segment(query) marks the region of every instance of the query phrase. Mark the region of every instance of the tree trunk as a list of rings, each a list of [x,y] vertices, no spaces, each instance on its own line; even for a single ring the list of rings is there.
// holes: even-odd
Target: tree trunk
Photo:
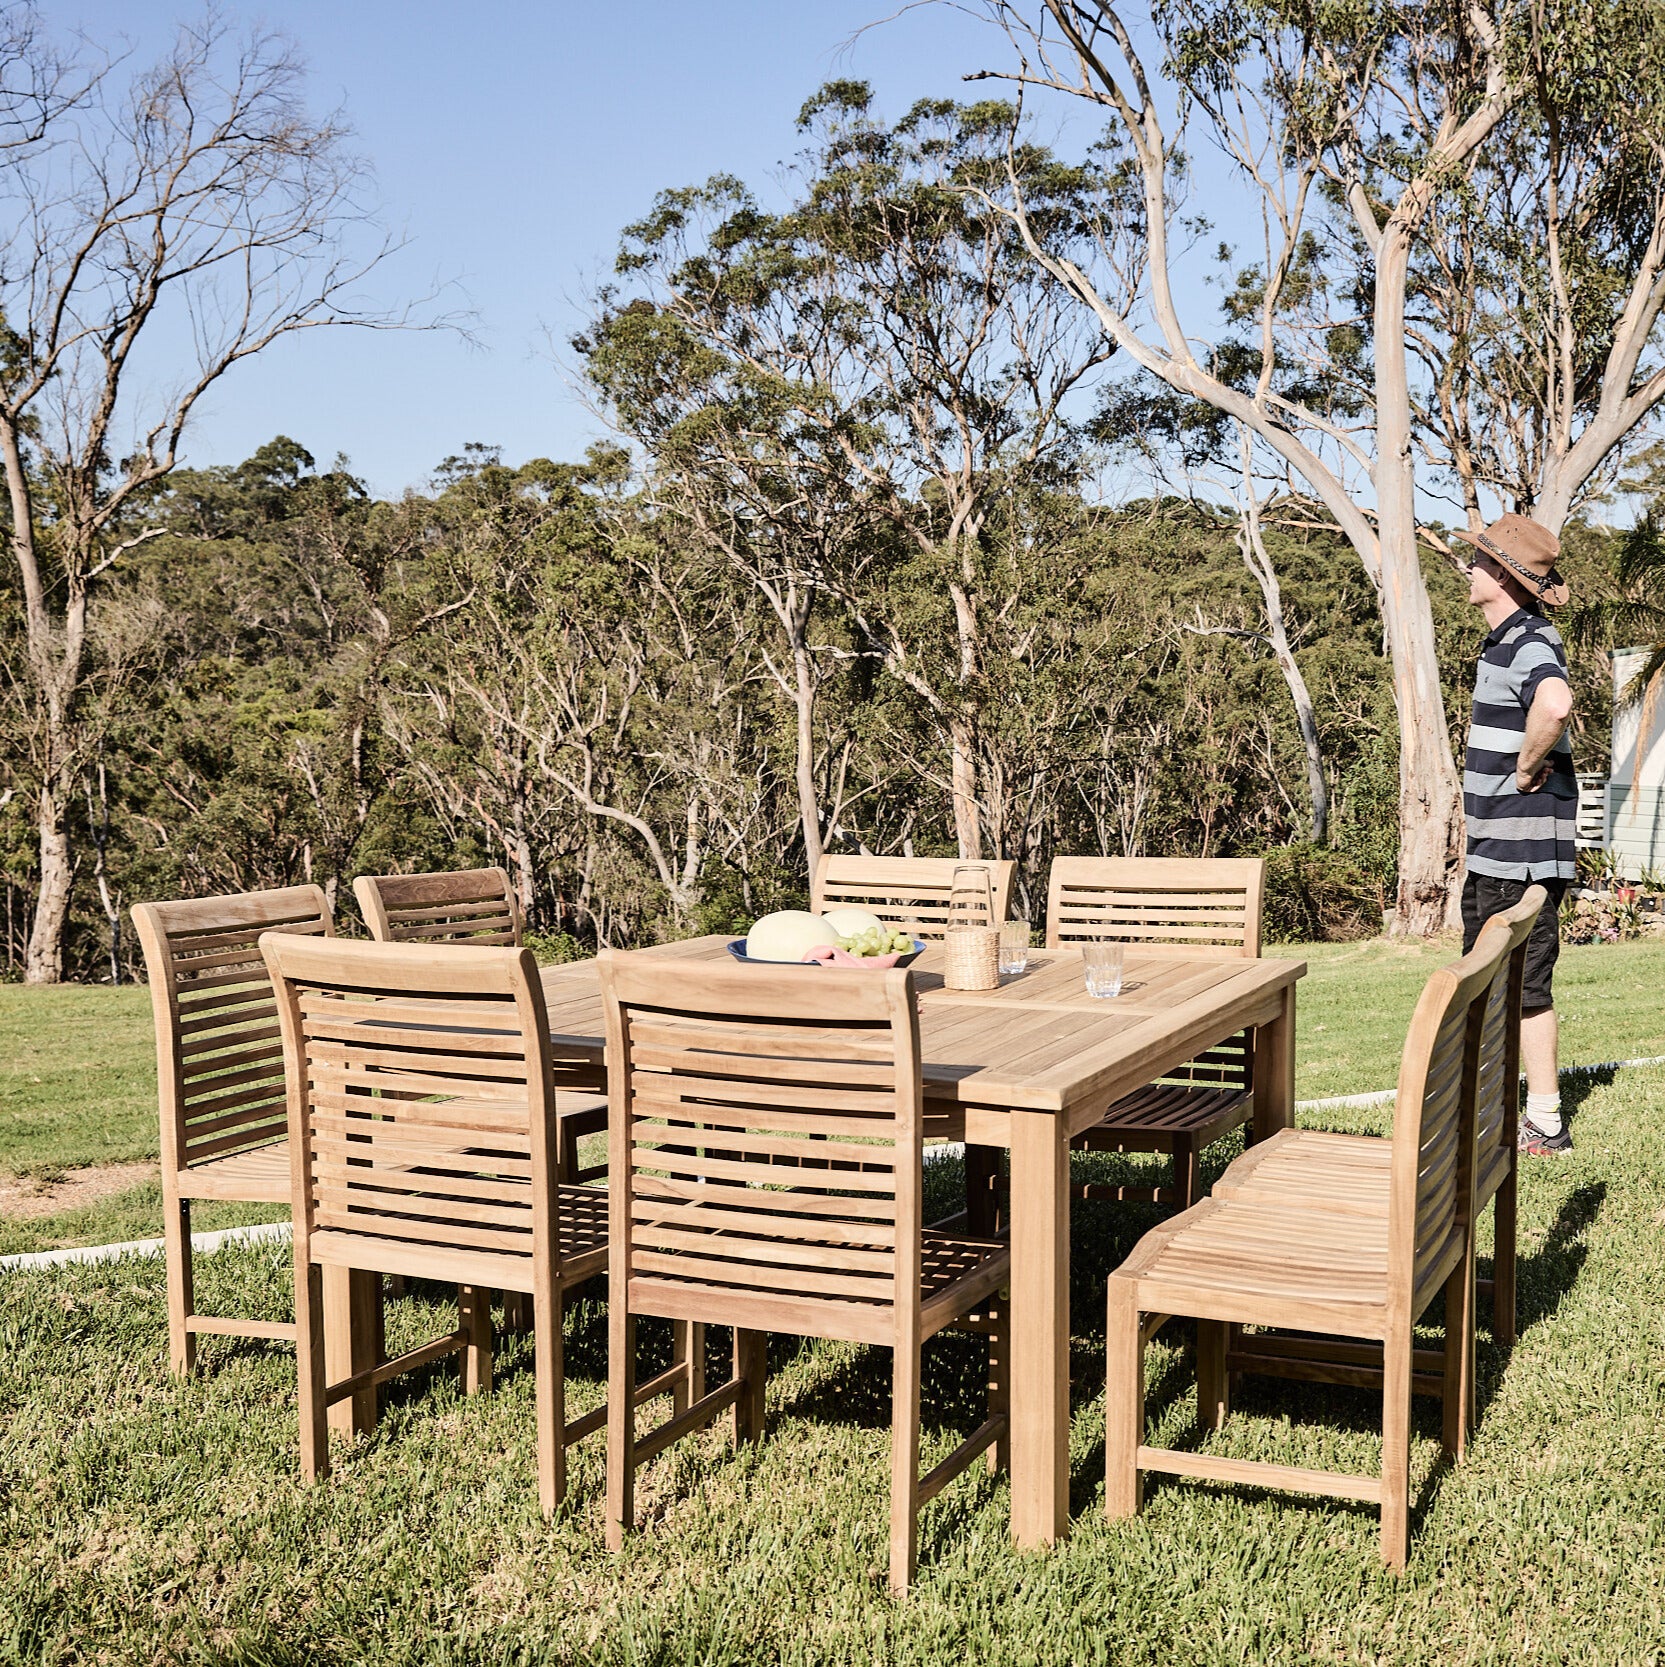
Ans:
[[[958,680],[958,707],[950,722],[952,800],[958,854],[965,860],[980,860],[983,855],[982,827],[977,795],[978,765],[976,750],[977,709],[975,692],[979,666],[980,629],[974,592],[971,554],[976,534],[974,527],[958,526],[952,540],[959,553],[960,579],[948,586],[955,613],[959,655]]]
[[[73,870],[68,824],[68,804],[52,782],[42,785],[37,803],[40,872],[34,918],[25,956],[24,977],[25,984],[47,984],[60,982],[63,974],[63,948],[71,898]]]
[[[1461,785],[1449,741],[1430,602],[1422,574],[1417,545],[1410,403],[1404,333],[1406,271],[1415,215],[1395,213],[1384,229],[1378,254],[1374,320],[1377,355],[1377,451],[1375,471],[1384,626],[1391,661],[1400,734],[1399,869],[1394,934],[1426,937],[1445,929],[1453,917],[1460,886],[1463,837]]]
[[[19,422],[8,413],[0,418],[0,456],[3,460],[11,518],[10,543],[23,589],[29,692],[41,730],[41,777],[36,806],[39,847],[39,883],[35,912],[24,960],[24,981],[30,985],[60,982],[63,974],[63,944],[71,903],[73,864],[69,833],[69,813],[73,779],[73,708],[81,686],[87,622],[86,552],[74,536],[85,529],[68,516],[59,524],[66,541],[67,594],[61,632],[56,632],[36,551],[31,489],[24,463]]]
[[[950,727],[952,770],[951,778],[953,811],[958,853],[962,859],[972,861],[981,860],[983,855],[980,818],[977,797],[977,776],[973,722],[962,713],[951,720]]]
[[[1290,692],[1296,712],[1305,754],[1311,811],[1309,838],[1313,844],[1324,845],[1328,838],[1328,792],[1314,705],[1301,671],[1280,626],[1273,633],[1273,650]]]
[[[796,782],[808,874],[813,879],[823,852],[814,756],[814,719],[815,691],[814,670],[806,644],[800,640],[793,642],[795,676],[794,703],[796,738]]]
[[[1277,575],[1263,540],[1253,479],[1250,470],[1249,436],[1246,428],[1242,433],[1244,448],[1244,502],[1239,531],[1239,551],[1260,588],[1268,624],[1268,640],[1292,698],[1303,743],[1311,805],[1310,840],[1317,845],[1327,841],[1328,794],[1314,704],[1288,638]]]

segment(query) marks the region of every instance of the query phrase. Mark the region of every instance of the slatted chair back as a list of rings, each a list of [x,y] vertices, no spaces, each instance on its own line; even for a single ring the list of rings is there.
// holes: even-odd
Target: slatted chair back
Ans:
[[[609,1032],[611,1255],[623,1259],[631,1311],[757,1330],[918,1346],[921,1268],[921,1083],[917,1017],[911,973],[828,970],[812,974],[701,966],[697,980],[672,963],[604,954],[600,968]]]
[[[463,942],[476,946],[521,946],[522,919],[518,900],[504,868],[490,868],[409,875],[362,876],[354,881],[354,892],[366,925],[377,942]]]
[[[257,1148],[282,1139],[286,1131],[284,1059],[273,987],[257,941],[264,932],[280,932],[300,940],[333,938],[333,918],[323,890],[314,884],[231,896],[140,904],[131,911],[145,958],[155,1022],[161,1114],[161,1159],[170,1176],[191,1165]]]
[[[922,941],[940,940],[945,936],[954,871],[965,865],[955,858],[907,858],[825,855],[819,861],[812,883],[811,910],[816,913],[840,907],[861,907],[888,924],[913,928]],[[1016,863],[1010,860],[988,860],[975,864],[988,870],[994,925],[1007,919]]]
[[[1265,862],[1259,858],[1055,857],[1049,875],[1046,948],[1060,948],[1079,941],[1107,938],[1141,946],[1159,946],[1164,954],[1218,957],[1223,951],[1253,958],[1260,955]]]
[[[1488,939],[1497,934],[1506,935],[1507,975],[1495,979],[1489,989],[1481,1037],[1477,1098],[1476,1173],[1481,1183],[1507,1169],[1506,1160],[1513,1155],[1517,1136],[1520,1063],[1520,1011],[1529,936],[1548,895],[1542,887],[1534,886],[1510,909],[1487,919],[1475,947],[1496,948]]]
[[[278,997],[289,1070],[289,1124],[294,1173],[297,1258],[376,1271],[413,1273],[455,1283],[527,1290],[533,1253],[556,1255],[557,1130],[545,1004],[533,954],[527,949],[311,941],[271,935],[262,940]]]
[[[1389,1299],[1400,1324],[1409,1325],[1448,1276],[1455,1256],[1459,1258],[1474,1214],[1474,1159],[1483,1033],[1493,987],[1509,979],[1509,937],[1497,931],[1486,935],[1465,958],[1438,970],[1428,979],[1412,1019],[1403,1051],[1395,1105],[1389,1205]]]
[[[1055,949],[1080,941],[1111,938],[1181,956],[1260,955],[1264,859],[1185,859],[1057,857],[1050,866],[1046,946]],[[1165,1074],[1161,1082],[1195,1088],[1236,1092],[1253,1088],[1253,1036],[1243,1031]]]

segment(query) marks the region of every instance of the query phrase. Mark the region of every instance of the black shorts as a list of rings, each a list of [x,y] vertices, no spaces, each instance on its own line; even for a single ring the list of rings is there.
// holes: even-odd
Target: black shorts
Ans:
[[[1461,903],[1464,954],[1471,950],[1486,919],[1517,904],[1531,884],[1542,885],[1549,897],[1529,936],[1525,963],[1522,1008],[1527,1012],[1553,1005],[1552,980],[1559,949],[1559,905],[1569,882],[1558,878],[1535,881],[1500,878],[1472,873],[1466,874]]]

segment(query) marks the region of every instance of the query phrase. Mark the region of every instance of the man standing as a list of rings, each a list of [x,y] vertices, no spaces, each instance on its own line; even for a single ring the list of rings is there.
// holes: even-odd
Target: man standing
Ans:
[[[1528,942],[1522,1006],[1521,1051],[1527,1083],[1526,1112],[1519,1125],[1520,1151],[1541,1156],[1569,1152],[1573,1146],[1561,1114],[1557,1067],[1558,1030],[1551,983],[1559,946],[1559,903],[1574,874],[1577,787],[1567,733],[1573,701],[1562,640],[1542,610],[1566,603],[1568,588],[1555,567],[1559,541],[1548,530],[1527,518],[1511,513],[1476,534],[1453,534],[1475,547],[1468,599],[1481,610],[1489,629],[1480,654],[1464,777],[1467,865],[1462,901],[1465,953],[1471,949],[1486,918],[1517,903],[1530,883],[1543,884],[1549,897]]]

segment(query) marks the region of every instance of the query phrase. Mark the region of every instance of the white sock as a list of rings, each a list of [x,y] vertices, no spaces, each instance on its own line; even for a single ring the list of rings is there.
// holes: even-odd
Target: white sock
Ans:
[[[1540,1132],[1548,1136],[1558,1135],[1562,1130],[1562,1118],[1560,1110],[1560,1097],[1558,1091],[1546,1094],[1535,1094],[1528,1092],[1526,1099],[1526,1116]]]

